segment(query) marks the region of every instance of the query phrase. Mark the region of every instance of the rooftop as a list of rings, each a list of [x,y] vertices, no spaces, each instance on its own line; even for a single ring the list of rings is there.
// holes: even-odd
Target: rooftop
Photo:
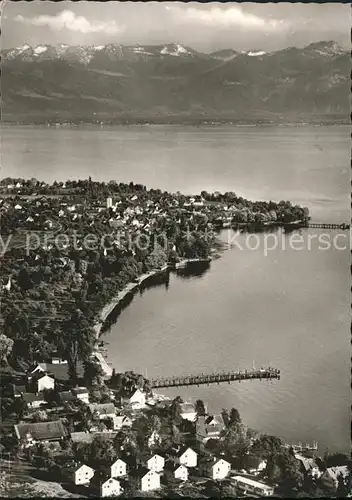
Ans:
[[[18,439],[25,438],[28,433],[30,433],[34,440],[39,440],[60,439],[68,434],[67,430],[63,424],[62,420],[58,420],[50,422],[28,423],[18,424],[14,426],[16,435]]]
[[[92,413],[97,411],[100,415],[104,415],[114,414],[116,413],[116,409],[113,403],[104,403],[98,404],[100,403],[94,403],[96,404],[91,404],[89,405],[89,409]]]
[[[240,476],[233,476],[232,479],[234,480],[255,488],[260,488],[264,490],[270,490],[270,492],[273,488],[270,486],[260,482],[253,480],[252,479]]]

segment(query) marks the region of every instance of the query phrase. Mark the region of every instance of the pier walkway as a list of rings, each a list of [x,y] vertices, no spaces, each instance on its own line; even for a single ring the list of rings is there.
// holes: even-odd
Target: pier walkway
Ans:
[[[342,224],[322,223],[310,223],[305,226],[305,227],[312,228],[332,229],[334,229],[346,230],[350,229],[350,225],[348,224],[342,223]]]
[[[280,370],[271,367],[263,369],[257,370],[256,369],[252,370],[213,373],[209,374],[205,374],[181,376],[176,376],[168,378],[162,378],[152,379],[150,382],[152,388],[160,388],[175,387],[197,385],[195,386],[203,385],[207,385],[215,383],[238,381],[255,379],[264,380],[280,379]]]

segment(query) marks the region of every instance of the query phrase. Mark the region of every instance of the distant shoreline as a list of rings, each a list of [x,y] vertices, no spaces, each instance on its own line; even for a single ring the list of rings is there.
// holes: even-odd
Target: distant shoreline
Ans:
[[[57,122],[46,121],[34,122],[20,122],[2,120],[2,127],[34,127],[50,129],[75,129],[80,128],[107,129],[115,127],[163,127],[167,126],[174,127],[209,127],[207,128],[229,126],[236,128],[288,127],[298,128],[303,127],[350,126],[349,119],[347,118],[339,120],[314,120],[286,121],[256,120],[245,122],[230,120],[224,120],[210,119],[202,121],[188,119],[171,121],[165,120],[156,121],[150,120],[121,120],[113,123],[109,122],[104,122],[104,119],[98,122],[91,122],[87,121],[77,122],[71,122],[67,121]]]

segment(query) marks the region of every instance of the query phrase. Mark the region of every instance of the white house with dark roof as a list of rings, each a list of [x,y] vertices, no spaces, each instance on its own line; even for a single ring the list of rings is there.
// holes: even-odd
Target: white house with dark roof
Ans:
[[[34,377],[32,382],[35,387],[35,391],[37,392],[41,392],[45,390],[54,389],[55,387],[55,379],[44,373],[40,373],[42,374],[39,374]]]
[[[197,466],[198,460],[198,456],[197,452],[190,447],[185,446],[181,447],[182,446],[176,446],[169,450],[168,454],[173,462],[183,465],[190,468]]]
[[[201,468],[204,475],[209,477],[214,480],[220,480],[226,478],[229,474],[231,470],[231,464],[223,459],[217,459],[215,456],[214,459],[203,463]]]
[[[137,483],[137,490],[145,492],[158,490],[160,487],[160,474],[153,470],[151,470],[146,467],[139,467],[139,468],[132,470],[129,475],[132,478],[136,479]]]
[[[188,479],[188,468],[184,465],[176,463],[170,461],[166,463],[164,471],[164,475],[168,478],[172,477],[173,479],[177,479],[181,481],[187,481]]]
[[[160,472],[163,471],[165,463],[165,458],[157,453],[143,460],[142,463],[150,470],[152,470],[156,472]]]
[[[94,470],[89,466],[85,464],[77,464],[72,466],[68,466],[65,471],[64,469],[64,474],[70,478],[75,485],[88,485],[93,477],[94,475]]]
[[[101,498],[106,497],[113,497],[121,495],[123,492],[119,479],[109,477],[103,473],[96,473],[93,478],[91,483],[93,487]]]
[[[140,389],[136,389],[132,395],[128,398],[127,399],[127,404],[133,409],[143,409],[146,405],[146,394],[142,391]]]
[[[120,430],[125,427],[131,427],[132,425],[132,420],[126,415],[114,415],[112,418],[113,426],[113,430],[118,431],[116,430]]]
[[[112,478],[117,478],[126,476],[127,472],[127,465],[125,461],[120,458],[118,458],[110,467],[110,474]]]

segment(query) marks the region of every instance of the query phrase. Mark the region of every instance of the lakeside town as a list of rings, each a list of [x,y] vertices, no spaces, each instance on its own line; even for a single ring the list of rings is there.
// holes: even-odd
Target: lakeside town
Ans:
[[[193,196],[148,189],[141,184],[103,183],[87,180],[47,183],[39,181],[7,178],[0,182],[1,244],[1,351],[2,471],[1,492],[3,496],[23,496],[23,483],[28,489],[28,496],[46,496],[39,491],[47,491],[49,496],[194,497],[290,496],[299,497],[351,497],[351,459],[342,453],[319,455],[317,446],[286,444],[278,437],[265,435],[246,426],[236,407],[214,415],[208,411],[206,401],[184,401],[179,397],[169,399],[152,388],[149,380],[134,372],[116,373],[103,357],[99,337],[110,314],[145,282],[195,261],[208,262],[223,250],[217,238],[218,229],[231,227],[249,231],[261,231],[292,224],[305,225],[309,219],[308,209],[286,202],[249,201],[232,193],[202,193]]]

